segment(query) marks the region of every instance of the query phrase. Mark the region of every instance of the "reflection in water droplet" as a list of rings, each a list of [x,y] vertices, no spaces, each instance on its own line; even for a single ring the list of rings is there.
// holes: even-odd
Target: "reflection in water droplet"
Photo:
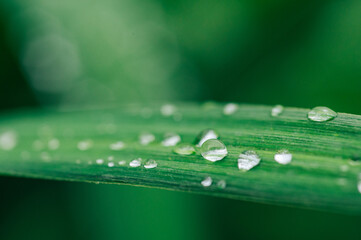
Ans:
[[[203,130],[197,137],[197,147],[201,147],[205,141],[209,140],[210,139],[215,139],[219,138],[219,134],[215,131],[212,129],[205,129],[207,130]]]
[[[141,165],[142,159],[140,158],[139,158],[132,160],[129,164],[129,166],[134,167],[139,167]]]
[[[174,152],[181,155],[191,155],[191,154],[195,153],[195,150],[193,146],[189,144],[185,143],[181,144],[175,147]]]
[[[102,159],[98,159],[97,158],[96,163],[100,165],[104,163],[104,160]]]
[[[145,163],[144,167],[148,169],[154,168],[158,166],[156,165],[158,165],[156,161],[152,159],[150,159]]]
[[[108,147],[112,150],[116,150],[115,151],[123,149],[125,146],[125,145],[122,141],[118,141],[118,142],[113,143]]]
[[[288,150],[284,149],[279,151],[274,155],[274,160],[279,163],[285,165],[285,164],[289,164],[290,163],[292,159],[292,155]]]
[[[163,142],[162,140],[162,145],[167,147],[171,146],[175,146],[177,144],[181,141],[181,139],[179,135],[174,133],[167,133],[165,136]]]
[[[78,142],[77,146],[79,150],[84,151],[85,151],[91,148],[93,144],[94,143],[90,140],[86,140]]]
[[[17,144],[17,136],[15,132],[13,131],[5,131],[7,132],[3,132],[0,136],[0,148],[7,151],[11,150],[15,148]]]
[[[249,150],[250,151],[245,151],[244,153],[239,155],[238,162],[238,167],[240,170],[244,170],[247,171],[251,169],[259,164],[261,159],[257,153],[255,151]]]
[[[238,105],[233,103],[229,103],[225,105],[223,111],[224,115],[230,115],[234,114],[237,110],[238,109]]]
[[[326,107],[314,107],[308,114],[308,118],[309,120],[319,122],[323,122],[331,120],[337,117],[337,113],[330,109]]]
[[[153,142],[154,140],[155,142],[155,136],[152,134],[148,133],[144,133],[139,136],[139,141],[141,145],[147,145]]]
[[[55,138],[54,138],[50,140],[49,139],[48,146],[50,150],[55,150],[59,148],[60,144],[59,140]]]
[[[221,160],[225,157],[227,156],[228,152],[226,146],[220,140],[214,139],[210,139],[203,143],[203,144],[200,150],[202,155],[205,159],[213,162]]]
[[[279,116],[283,111],[284,109],[285,108],[281,105],[277,105],[273,107],[271,113],[272,116],[275,117]]]
[[[176,110],[176,107],[174,105],[168,104],[166,104],[162,106],[161,109],[161,113],[162,115],[167,117],[173,115]]]
[[[219,182],[218,180],[217,187],[221,189],[225,189],[226,187],[226,181],[224,180],[220,180]]]
[[[211,186],[212,182],[212,178],[211,177],[207,177],[201,182],[202,186],[207,187]]]

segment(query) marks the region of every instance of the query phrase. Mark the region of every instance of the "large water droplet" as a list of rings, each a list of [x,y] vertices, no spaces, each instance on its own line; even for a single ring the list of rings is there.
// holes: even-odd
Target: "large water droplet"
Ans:
[[[77,146],[79,150],[83,151],[87,150],[91,148],[93,144],[91,140],[83,140],[85,141],[80,141]]]
[[[133,160],[129,163],[130,168],[131,167],[139,167],[141,165],[142,159],[141,158],[138,158]]]
[[[173,115],[176,110],[176,107],[174,105],[168,104],[166,104],[162,106],[161,109],[161,113],[162,115],[167,117]]]
[[[197,137],[197,147],[201,147],[205,141],[209,140],[210,139],[217,139],[219,136],[219,134],[215,131],[212,129],[205,129],[207,130],[203,130]]]
[[[288,150],[284,149],[279,151],[274,155],[274,160],[279,163],[285,165],[285,164],[289,164],[290,163],[292,159],[292,155]]]
[[[162,145],[167,147],[170,146],[174,146],[180,142],[181,140],[180,136],[174,133],[167,133],[165,136],[164,140],[162,141]]]
[[[141,145],[147,145],[151,143],[155,140],[155,136],[152,134],[148,133],[144,133],[139,136],[139,141]]]
[[[222,141],[215,139],[210,139],[203,143],[203,144],[201,148],[201,153],[202,155],[205,159],[213,162],[221,160],[225,157],[227,156],[228,152],[226,147]]]
[[[115,151],[123,149],[125,145],[122,141],[120,141],[110,144],[109,148],[112,150],[116,150]]]
[[[273,107],[271,112],[271,116],[276,117],[278,116],[283,112],[284,108],[282,105],[277,105]]]
[[[334,111],[326,107],[314,107],[308,114],[308,119],[312,120],[310,121],[323,122],[328,121],[334,119],[336,116],[337,118],[337,113]]]
[[[226,181],[224,180],[220,180],[219,182],[218,180],[217,187],[221,189],[225,189],[226,187]]]
[[[212,182],[212,178],[211,177],[207,177],[201,182],[202,186],[207,187],[211,186]]]
[[[234,114],[237,110],[238,109],[238,105],[233,103],[229,103],[225,105],[223,111],[224,115],[230,115]]]
[[[181,155],[191,155],[191,154],[195,153],[195,150],[193,146],[189,144],[185,143],[181,144],[175,147],[174,152]]]
[[[7,132],[3,132],[0,136],[0,148],[7,151],[11,150],[16,147],[17,141],[17,136],[15,132],[11,131],[5,131]]]
[[[144,164],[144,168],[149,169],[157,167],[157,165],[158,165],[156,161],[152,159],[150,159]]]
[[[254,151],[253,150],[250,150],[246,151],[242,154],[239,155],[238,162],[238,167],[240,170],[244,170],[247,171],[258,165],[261,159],[258,154]]]

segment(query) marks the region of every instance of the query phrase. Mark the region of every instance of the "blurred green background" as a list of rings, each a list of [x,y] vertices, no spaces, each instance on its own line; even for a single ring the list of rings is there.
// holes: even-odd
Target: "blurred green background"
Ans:
[[[361,0],[286,1],[246,0],[201,0],[197,1],[183,0],[76,0],[0,0],[0,107],[4,112],[14,108],[57,106],[98,107],[130,102],[216,101],[273,104],[301,107],[325,105],[337,111],[361,114]],[[124,186],[69,183],[2,177],[0,181],[0,239],[221,239],[229,237],[236,239],[360,239],[361,217],[265,205],[161,190]]]

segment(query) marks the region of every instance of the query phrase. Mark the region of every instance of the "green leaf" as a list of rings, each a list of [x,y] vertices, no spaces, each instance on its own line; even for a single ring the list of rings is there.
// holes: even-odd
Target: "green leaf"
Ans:
[[[147,106],[131,105],[104,110],[68,111],[38,110],[29,110],[3,114],[0,119],[0,148],[0,174],[4,175],[61,180],[124,184],[162,188],[281,205],[295,206],[354,214],[361,214],[361,196],[357,187],[361,166],[359,160],[361,156],[361,116],[339,113],[338,117],[331,121],[321,123],[309,121],[307,117],[308,109],[287,108],[277,117],[271,117],[271,106],[241,105],[234,114],[227,116],[223,115],[223,106],[216,104],[178,104],[173,115],[163,116],[158,105]],[[208,128],[215,129],[220,135],[220,139],[226,144],[229,154],[225,159],[217,162],[211,162],[204,159],[198,154],[185,156],[174,153],[173,147],[163,147],[161,142],[165,133],[174,132],[180,135],[183,143],[193,143],[199,132]],[[260,164],[247,172],[240,171],[237,166],[238,155],[246,150],[255,150],[262,158]],[[274,154],[281,149],[288,149],[293,155],[292,163],[286,165],[282,165],[273,160]],[[153,159],[159,164],[156,168],[130,167],[129,162],[136,158]],[[139,143],[139,135],[144,132],[155,134],[156,140],[145,147]],[[78,144],[83,141],[92,142],[92,147],[85,151],[79,150]],[[110,149],[110,145],[119,141],[124,142],[124,148],[117,151]],[[207,177],[211,177],[214,183],[209,187],[202,187],[201,182]],[[114,156],[114,168],[107,165],[109,156]],[[225,181],[227,186],[223,189],[217,186],[218,181]],[[104,164],[97,164],[95,159],[104,159]],[[126,161],[126,165],[119,165],[118,161]],[[16,146],[11,146],[12,140],[16,140]]]

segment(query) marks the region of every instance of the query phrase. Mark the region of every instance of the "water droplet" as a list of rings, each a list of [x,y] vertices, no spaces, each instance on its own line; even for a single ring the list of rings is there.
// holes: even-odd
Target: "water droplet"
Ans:
[[[147,145],[153,142],[154,140],[155,142],[155,136],[152,134],[148,133],[144,133],[139,136],[139,141],[141,145]]]
[[[205,129],[207,130],[203,130],[197,137],[197,147],[201,147],[205,141],[209,140],[210,139],[217,139],[219,136],[219,134],[215,131],[211,129]]]
[[[50,150],[55,150],[59,148],[60,144],[59,140],[55,138],[54,138],[50,140],[49,139],[48,146]]]
[[[120,141],[110,144],[109,148],[112,150],[116,150],[115,151],[123,149],[125,146],[125,144],[121,141]]]
[[[292,155],[288,150],[284,149],[279,151],[274,155],[274,160],[279,163],[285,165],[285,164],[289,164],[290,163],[292,159]]]
[[[185,143],[181,144],[175,147],[174,152],[181,155],[191,155],[191,154],[195,153],[195,150],[193,146],[189,144]]]
[[[84,151],[85,151],[91,148],[93,144],[94,143],[90,140],[86,140],[78,142],[77,146],[79,150]]]
[[[126,161],[124,160],[122,160],[117,163],[120,165],[125,165],[126,163]]]
[[[226,187],[226,181],[224,180],[220,180],[219,182],[218,180],[217,187],[221,189],[225,189]]]
[[[166,104],[162,106],[161,109],[161,113],[162,115],[167,117],[173,115],[176,110],[176,107],[174,105],[168,104]]]
[[[361,192],[361,172],[358,176],[358,179],[357,188],[360,194]]]
[[[113,161],[114,160],[114,156],[110,156],[106,159],[108,159],[108,161]]]
[[[337,118],[337,113],[330,109],[326,107],[314,107],[308,114],[308,119],[312,120],[310,121],[323,122],[328,121],[334,119],[336,116]]]
[[[162,145],[167,147],[170,146],[174,146],[180,142],[181,140],[180,136],[178,134],[172,133],[167,133],[165,136],[163,142],[162,140]]]
[[[156,161],[152,159],[150,159],[145,163],[144,168],[149,169],[157,167],[157,165],[158,165]]]
[[[203,144],[201,148],[201,153],[202,155],[205,159],[213,162],[221,160],[225,157],[227,156],[228,152],[226,147],[222,141],[215,139],[210,139],[203,143]]]
[[[282,105],[277,105],[273,107],[271,112],[271,116],[276,117],[278,116],[283,112],[284,108]]]
[[[140,158],[139,158],[132,160],[129,164],[129,166],[134,167],[139,167],[141,165],[142,159]]]
[[[224,115],[230,115],[234,114],[237,110],[238,109],[238,105],[233,103],[229,103],[225,105],[223,111]]]
[[[50,162],[51,160],[51,159],[50,155],[46,152],[42,152],[40,156],[42,160],[46,162]]]
[[[114,162],[108,162],[107,166],[108,164],[108,167],[114,167],[115,163],[114,165]]]
[[[96,163],[100,165],[104,163],[104,160],[102,159],[98,159],[97,158]]]
[[[17,136],[15,132],[11,131],[5,131],[7,132],[3,132],[0,136],[0,148],[7,151],[11,150],[16,147],[17,141]]]
[[[207,187],[211,186],[212,182],[212,178],[211,177],[207,177],[201,182],[202,186]]]
[[[238,162],[238,167],[240,170],[244,170],[247,171],[258,165],[261,159],[259,155],[254,151],[253,150],[250,150],[246,151],[242,154],[239,155]]]

